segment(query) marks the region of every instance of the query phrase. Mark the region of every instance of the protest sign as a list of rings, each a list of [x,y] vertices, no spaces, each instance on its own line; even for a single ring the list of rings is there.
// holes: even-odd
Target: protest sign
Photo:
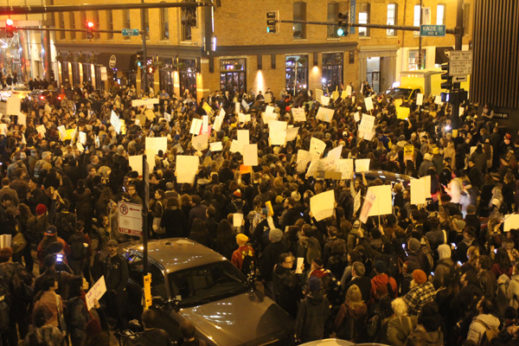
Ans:
[[[310,162],[311,158],[310,152],[305,150],[299,149],[297,153],[296,169],[298,173],[303,173],[306,169],[307,164]]]
[[[129,165],[132,171],[136,171],[140,177],[141,176],[143,175],[143,171],[142,166],[143,155],[133,155],[129,156]]]
[[[208,144],[209,136],[206,134],[202,134],[204,135],[194,136],[192,138],[192,147],[198,151],[203,151],[207,149],[208,148]]]
[[[312,158],[320,158],[326,148],[326,143],[314,137],[312,137],[310,141],[309,153]]]
[[[85,295],[86,306],[88,311],[95,307],[95,302],[100,300],[106,292],[107,290],[104,276],[103,274],[89,290]]]
[[[357,173],[368,172],[370,167],[370,159],[356,159],[355,162],[355,172]]]
[[[36,130],[38,134],[42,137],[45,137],[46,131],[46,129],[44,125],[43,124],[41,125],[36,126]]]
[[[238,116],[238,121],[241,123],[247,123],[251,121],[251,116],[252,115],[248,114],[239,113]]]
[[[424,95],[422,93],[418,93],[417,95],[416,104],[420,106],[423,104],[423,99]]]
[[[330,123],[332,120],[335,110],[324,107],[319,107],[318,112],[315,119]]]
[[[203,123],[202,119],[194,118],[193,118],[189,133],[194,135],[198,135],[200,134]]]
[[[203,116],[202,117],[202,123],[201,134],[209,134],[209,116],[205,115]]]
[[[504,218],[503,232],[508,232],[511,230],[515,230],[513,229],[519,230],[519,214],[506,214]]]
[[[112,110],[111,112],[110,123],[114,128],[117,134],[120,134],[121,130],[121,124],[120,119],[116,113]]]
[[[202,107],[206,113],[207,115],[212,116],[214,112],[210,105],[206,102],[205,101]]]
[[[224,115],[223,117],[220,113],[220,115],[216,117],[214,122],[213,127],[214,131],[219,132],[221,128],[224,119]]]
[[[243,145],[249,144],[250,143],[249,138],[249,130],[237,130],[237,141]]]
[[[264,124],[269,125],[271,121],[273,121],[277,120],[278,116],[279,115],[275,113],[273,114],[268,114],[265,112],[263,112],[262,115],[262,120]]]
[[[435,96],[434,101],[435,104],[441,105],[443,103],[441,99],[441,96]]]
[[[167,137],[146,137],[145,144],[145,153],[147,156],[147,161],[149,168],[150,172],[154,170],[155,164],[155,154],[156,156],[161,149],[163,153],[167,152]]]
[[[17,121],[18,125],[21,125],[26,126],[26,114],[22,112],[19,112],[18,115]]]
[[[243,225],[244,215],[241,213],[233,213],[233,226],[237,228],[241,227]]]
[[[288,126],[287,131],[286,138],[286,142],[295,140],[298,134],[299,127]]]
[[[322,89],[315,89],[315,100],[317,101],[321,101],[321,98],[324,94]]]
[[[243,144],[241,144],[236,140],[233,139],[231,143],[230,150],[231,153],[241,152],[243,147]]]
[[[406,120],[409,116],[410,112],[410,108],[406,107],[398,107],[396,108],[397,118],[399,119]]]
[[[197,156],[181,155],[177,155],[176,160],[176,169],[175,174],[177,179],[177,183],[184,183],[193,184],[196,175],[198,170],[199,162],[199,157]]]
[[[257,144],[245,144],[243,147],[243,164],[247,166],[257,166],[258,164],[258,149]]]
[[[132,107],[147,106],[152,106],[159,103],[159,99],[157,98],[152,98],[150,99],[140,99],[132,100]]]
[[[362,119],[359,125],[358,132],[360,137],[366,140],[370,140],[373,136],[373,131],[375,119],[375,117],[367,114],[363,114]]]
[[[221,151],[223,150],[223,146],[221,140],[220,142],[216,142],[210,143],[210,151],[213,152]]]
[[[294,121],[295,122],[304,122],[306,121],[306,117],[304,108],[293,108],[291,109]]]
[[[392,212],[392,200],[391,185],[381,185],[377,186],[372,186],[368,187],[368,193],[373,193],[376,197],[371,208],[368,213],[368,216],[382,215],[391,214]]]
[[[267,116],[268,115],[269,116],[274,114],[274,112],[275,108],[272,106],[266,106],[265,112]]]
[[[87,136],[85,132],[79,131],[78,138],[78,142],[82,144],[83,146],[86,145],[87,140]]]
[[[318,194],[310,198],[310,210],[312,214],[316,221],[320,221],[329,217],[333,216],[335,205],[335,197],[334,190],[331,190]]]
[[[337,163],[337,168],[341,173],[342,179],[351,179],[353,178],[354,168],[353,170],[354,164],[353,159],[339,159]]]
[[[322,95],[320,99],[320,101],[321,105],[326,106],[328,106],[330,101],[330,97],[329,97]]]
[[[269,135],[270,145],[285,145],[286,141],[287,131],[287,122],[274,120],[269,123]]]
[[[368,97],[364,98],[364,100],[366,108],[366,109],[368,112],[372,110],[373,110],[373,102],[371,97]]]

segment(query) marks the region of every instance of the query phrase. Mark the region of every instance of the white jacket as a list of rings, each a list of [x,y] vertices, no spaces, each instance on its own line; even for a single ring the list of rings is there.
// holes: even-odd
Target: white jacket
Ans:
[[[467,336],[467,340],[470,340],[474,342],[479,345],[483,336],[488,329],[499,328],[500,322],[498,318],[490,314],[479,314],[471,322]]]

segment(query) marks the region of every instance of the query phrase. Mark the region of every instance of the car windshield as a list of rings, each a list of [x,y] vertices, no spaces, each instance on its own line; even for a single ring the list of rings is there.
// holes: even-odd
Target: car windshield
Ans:
[[[183,270],[169,274],[168,278],[172,292],[172,296],[180,301],[180,307],[197,306],[239,294],[247,291],[248,285],[245,277],[237,268],[227,261],[222,261]]]
[[[411,93],[412,90],[411,89],[403,88],[393,88],[395,89],[390,89],[388,92],[388,96],[392,97],[393,98],[403,97],[408,98]]]

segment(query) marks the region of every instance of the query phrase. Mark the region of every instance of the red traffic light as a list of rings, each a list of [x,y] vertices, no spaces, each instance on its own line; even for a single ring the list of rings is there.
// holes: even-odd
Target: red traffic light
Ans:
[[[13,24],[14,24],[12,19],[11,18],[7,18],[9,19],[6,19],[6,26],[13,26]]]
[[[45,101],[45,96],[44,95],[40,95],[39,98],[39,99],[43,101],[44,99]]]
[[[94,23],[92,21],[88,21],[87,24],[87,26],[89,29],[93,29],[94,27]]]
[[[14,28],[13,24],[14,24],[13,20],[11,18],[7,18],[5,23],[5,27],[6,35],[8,38],[12,38],[14,34]]]

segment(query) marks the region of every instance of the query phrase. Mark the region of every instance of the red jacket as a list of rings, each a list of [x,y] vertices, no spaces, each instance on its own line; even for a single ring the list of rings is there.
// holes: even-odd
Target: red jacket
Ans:
[[[244,245],[235,250],[232,255],[231,259],[231,263],[237,267],[238,269],[242,270],[243,261],[245,256],[249,255],[250,256],[254,256],[254,249],[249,245]]]

